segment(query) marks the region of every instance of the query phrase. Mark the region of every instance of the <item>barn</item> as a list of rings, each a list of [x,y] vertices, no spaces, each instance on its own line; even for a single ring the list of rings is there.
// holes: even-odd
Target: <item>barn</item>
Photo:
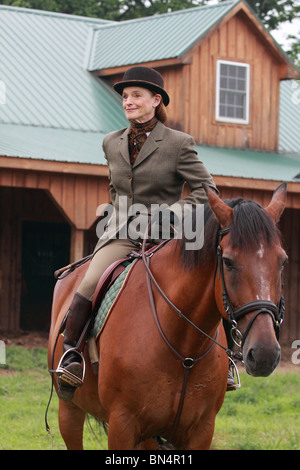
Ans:
[[[212,174],[223,198],[241,196],[266,204],[275,188],[283,181],[288,183],[288,204],[280,224],[289,259],[285,275],[286,319],[282,329],[282,341],[290,344],[300,336],[300,251],[299,247],[300,211],[300,89],[297,80],[299,72],[245,2],[238,0],[118,23],[111,21],[11,7],[0,4],[1,43],[0,72],[0,330],[47,329],[50,323],[50,313],[55,269],[78,259],[92,251],[96,240],[97,205],[109,201],[107,170],[101,144],[106,132],[127,126],[120,99],[112,87],[130,65],[152,66],[162,73],[170,98],[168,126],[190,133],[195,138],[199,157]]]

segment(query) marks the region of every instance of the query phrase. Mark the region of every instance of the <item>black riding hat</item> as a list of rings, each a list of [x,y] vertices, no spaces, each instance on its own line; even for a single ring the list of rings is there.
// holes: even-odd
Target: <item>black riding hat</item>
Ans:
[[[153,69],[148,67],[140,66],[136,66],[127,70],[124,75],[122,81],[115,84],[114,89],[121,95],[125,87],[132,86],[139,86],[150,90],[156,93],[161,94],[164,105],[167,106],[170,100],[168,95],[164,89],[164,82],[163,78],[160,73]]]

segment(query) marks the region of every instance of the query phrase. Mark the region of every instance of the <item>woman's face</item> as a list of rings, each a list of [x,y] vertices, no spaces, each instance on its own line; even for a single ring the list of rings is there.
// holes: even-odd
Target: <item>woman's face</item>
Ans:
[[[149,121],[155,114],[155,109],[159,104],[161,100],[161,95],[158,94],[154,94],[149,90],[145,88],[133,86],[134,87],[125,87],[122,94],[123,102],[123,106],[125,113],[127,119],[134,122],[141,123]]]

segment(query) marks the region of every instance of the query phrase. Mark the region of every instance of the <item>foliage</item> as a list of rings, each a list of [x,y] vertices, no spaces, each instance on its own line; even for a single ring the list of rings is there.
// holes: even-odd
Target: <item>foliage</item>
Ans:
[[[96,17],[104,19],[113,19],[117,21],[147,16],[185,9],[211,3],[211,0],[104,0],[100,1],[96,0],[63,0],[1,0],[0,4],[51,11],[83,16]],[[300,6],[298,0],[282,0],[278,1],[272,0],[246,0],[247,2],[267,27],[271,30],[277,29],[281,22],[291,21],[300,14]],[[219,0],[220,3],[227,0]]]

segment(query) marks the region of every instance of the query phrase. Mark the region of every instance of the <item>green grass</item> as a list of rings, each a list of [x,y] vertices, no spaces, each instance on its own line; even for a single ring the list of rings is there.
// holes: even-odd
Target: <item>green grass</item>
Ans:
[[[227,393],[223,407],[217,417],[213,447],[218,449],[269,450],[300,450],[300,377],[299,370],[296,365],[293,372],[276,372],[268,378],[253,378],[241,372],[242,389]],[[27,349],[15,346],[6,349],[6,358],[7,366],[0,366],[0,450],[51,450],[51,439],[45,430],[44,417],[50,391],[51,382],[47,367],[46,358],[47,354],[45,349]],[[53,438],[53,449],[58,450],[66,449],[58,428],[58,399],[54,392],[48,415],[48,421]],[[97,435],[98,441],[86,424],[84,435],[84,446],[86,450],[99,449],[106,449],[107,442],[105,433],[99,435],[97,425],[91,421]]]
[[[51,438],[46,431],[44,418],[51,388],[51,379],[47,369],[47,349],[27,349],[17,346],[6,349],[6,367],[0,365],[0,450],[51,450],[52,446]],[[60,433],[58,425],[58,398],[54,391],[48,414],[48,422],[53,439],[53,450],[65,450],[65,445]],[[84,434],[84,444],[86,449],[107,449],[107,439],[104,432],[100,433],[97,424],[91,423],[98,435],[96,440],[87,421]]]
[[[241,373],[242,388],[234,392],[228,392],[221,410],[217,417],[213,447],[225,449],[252,450],[300,450],[300,376],[299,371],[295,366],[295,372],[284,372],[276,371],[270,376],[266,378],[258,378],[250,377],[245,373]]]

